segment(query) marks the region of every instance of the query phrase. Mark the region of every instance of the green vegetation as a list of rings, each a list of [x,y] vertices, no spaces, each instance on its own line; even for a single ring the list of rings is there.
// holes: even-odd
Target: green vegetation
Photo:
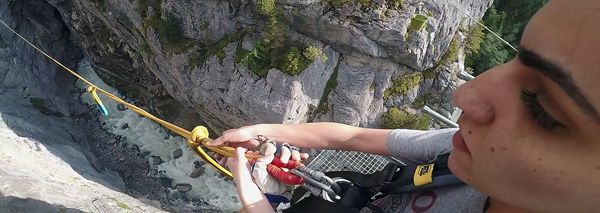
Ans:
[[[520,29],[535,12],[545,4],[548,0],[511,1],[504,0],[493,1],[493,5],[488,10],[483,18],[482,22],[491,30],[495,32],[514,46],[519,44],[520,40]],[[516,56],[516,52],[509,47],[489,32],[485,31],[479,50],[467,56],[465,61],[465,65],[473,69],[476,76],[491,68],[507,62]]]
[[[116,204],[118,207],[129,210],[133,210],[133,208],[129,207],[127,204],[120,202],[117,201]]]
[[[250,52],[242,47],[242,42],[239,42],[236,48],[236,54],[234,58],[234,62],[236,63],[240,63]]]
[[[190,58],[188,62],[188,68],[192,69],[197,66],[203,65],[206,60],[212,55],[216,55],[222,61],[225,57],[225,53],[223,50],[224,47],[233,42],[241,40],[244,35],[246,31],[240,30],[236,32],[226,36],[218,42],[214,44],[206,46],[195,52],[191,54]]]
[[[308,46],[307,46],[303,53],[303,54],[307,59],[312,60],[318,59],[324,62],[328,59],[326,55],[324,54],[320,48],[310,45]]]
[[[447,50],[440,60],[439,64],[444,64],[450,62],[452,62],[458,60],[458,55],[460,46],[459,39],[460,39],[458,33],[456,33],[453,37]]]
[[[431,98],[431,96],[429,95],[423,95],[414,100],[412,104],[411,105],[412,108],[417,109],[418,109],[426,105],[427,104],[427,100],[430,100]]]
[[[316,111],[317,114],[321,114],[326,113],[330,111],[328,104],[328,95],[330,94],[331,90],[337,86],[337,78],[338,68],[336,67],[334,71],[330,77],[327,82],[322,96],[319,103],[318,107]]]
[[[290,75],[295,75],[299,74],[309,66],[315,60],[308,57],[314,57],[327,60],[325,55],[317,48],[302,44],[295,44],[290,42],[286,33],[288,26],[285,19],[274,9],[267,20],[265,37],[254,44],[254,49],[249,52],[244,51],[243,48],[238,47],[235,60],[239,60],[247,65],[250,70],[261,77],[266,77],[270,68],[276,68]]]
[[[469,28],[466,32],[467,36],[465,40],[465,48],[467,56],[473,54],[477,54],[479,51],[481,45],[484,40],[484,35],[485,35],[483,31],[484,27],[480,25],[476,25]]]
[[[249,69],[259,76],[264,77],[266,77],[268,73],[268,69],[266,69],[259,67],[259,64],[265,56],[265,51],[264,42],[259,40],[254,45],[254,46],[253,50],[248,53],[242,60],[242,62],[246,64]]]
[[[285,43],[280,47],[275,46],[273,42],[266,42],[262,40],[256,42],[253,50],[248,53],[242,60],[248,67],[252,71],[259,76],[266,77],[270,68],[276,68],[290,75],[295,75],[299,74],[309,66],[314,61],[305,56],[304,52],[306,52],[306,45],[298,44],[294,45]]]
[[[52,110],[46,107],[45,102],[43,99],[35,97],[29,99],[30,102],[34,107],[35,108],[43,114],[45,115],[49,115],[59,117],[63,117],[65,116],[61,113],[57,111]]]
[[[433,11],[429,10],[430,11],[426,11],[428,12],[426,13],[428,17],[433,17],[434,15]]]
[[[191,46],[190,41],[183,37],[183,33],[180,26],[180,22],[173,13],[167,12],[166,17],[166,21],[159,18],[150,19],[146,21],[147,25],[157,30],[159,40],[163,46],[166,51],[173,50],[176,52],[180,52],[187,47]]]
[[[423,78],[423,74],[421,73],[415,73],[413,74],[407,74],[397,79],[393,80],[392,85],[391,87],[387,88],[384,92],[384,99],[386,99],[390,96],[397,96],[406,95],[407,92],[411,89],[418,85]]]
[[[275,0],[258,0],[257,2],[256,9],[260,15],[261,14],[264,15],[268,15],[272,13],[275,7]]]
[[[344,5],[350,1],[348,0],[328,0],[329,4],[335,8],[340,8]]]
[[[396,11],[400,12],[400,11],[408,6],[408,3],[405,1],[407,0],[388,0],[386,1],[387,7],[386,11],[381,15],[385,16],[381,18],[385,21],[389,15],[394,11]]]
[[[62,209],[58,211],[60,212],[58,213],[66,213],[66,209]]]
[[[180,53],[196,44],[193,40],[187,39],[183,36],[183,32],[181,28],[179,19],[171,12],[166,12],[164,21],[161,17],[162,14],[161,7],[162,0],[140,0],[138,7],[136,10],[142,18],[143,25],[147,28],[150,27],[157,31],[159,40],[164,50],[171,52]],[[149,7],[154,12],[149,15]]]
[[[150,52],[150,48],[148,44],[145,42],[143,43],[139,46],[137,50],[138,50],[138,52],[150,53],[148,52]]]
[[[428,114],[410,114],[397,108],[390,108],[387,113],[383,115],[383,119],[380,127],[386,129],[411,129],[426,130],[428,129],[431,118]]]
[[[406,0],[387,0],[386,2],[388,7],[388,11],[390,9],[397,10],[401,10],[407,7],[408,6],[408,2],[407,4]]]
[[[361,4],[362,8],[366,8],[370,7],[371,1],[372,0],[354,0],[357,2]]]
[[[285,63],[288,66],[283,67],[283,71],[291,75],[295,75],[300,73],[303,69],[300,69],[300,60],[305,58],[304,56],[303,58],[299,49],[295,47],[290,47],[288,51]]]

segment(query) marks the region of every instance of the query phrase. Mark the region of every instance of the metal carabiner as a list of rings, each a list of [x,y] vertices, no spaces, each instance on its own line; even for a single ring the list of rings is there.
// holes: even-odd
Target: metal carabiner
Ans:
[[[326,193],[329,197],[334,199],[338,200],[342,198],[336,194],[330,186],[320,182],[320,181],[314,179],[308,175],[305,174],[295,169],[291,169],[293,170],[290,170],[290,173],[294,174],[302,178],[306,181],[305,184],[306,184],[321,190]],[[318,196],[322,193],[315,194],[314,190],[309,189],[314,194]]]

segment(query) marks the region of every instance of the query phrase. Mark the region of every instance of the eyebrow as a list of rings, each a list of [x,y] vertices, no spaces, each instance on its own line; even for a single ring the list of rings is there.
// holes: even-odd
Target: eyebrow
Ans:
[[[562,68],[556,64],[544,58],[538,54],[521,46],[518,55],[518,57],[521,63],[526,66],[534,69],[546,77],[557,83],[578,106],[587,116],[591,118],[600,126],[600,117],[597,111],[584,94],[576,85],[572,77]]]

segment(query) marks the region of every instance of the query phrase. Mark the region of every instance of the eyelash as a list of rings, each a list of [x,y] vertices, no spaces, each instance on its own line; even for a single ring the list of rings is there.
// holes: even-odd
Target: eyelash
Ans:
[[[521,99],[524,103],[527,109],[529,115],[536,121],[539,126],[543,128],[551,131],[557,128],[563,128],[567,126],[559,122],[546,112],[546,110],[542,107],[537,98],[537,94],[525,90],[521,90]]]

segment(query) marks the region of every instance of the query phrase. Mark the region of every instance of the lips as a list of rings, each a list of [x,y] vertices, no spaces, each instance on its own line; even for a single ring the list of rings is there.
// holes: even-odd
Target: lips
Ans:
[[[452,143],[454,150],[457,150],[465,152],[470,154],[470,151],[465,142],[463,136],[460,129],[454,135],[452,141]]]

